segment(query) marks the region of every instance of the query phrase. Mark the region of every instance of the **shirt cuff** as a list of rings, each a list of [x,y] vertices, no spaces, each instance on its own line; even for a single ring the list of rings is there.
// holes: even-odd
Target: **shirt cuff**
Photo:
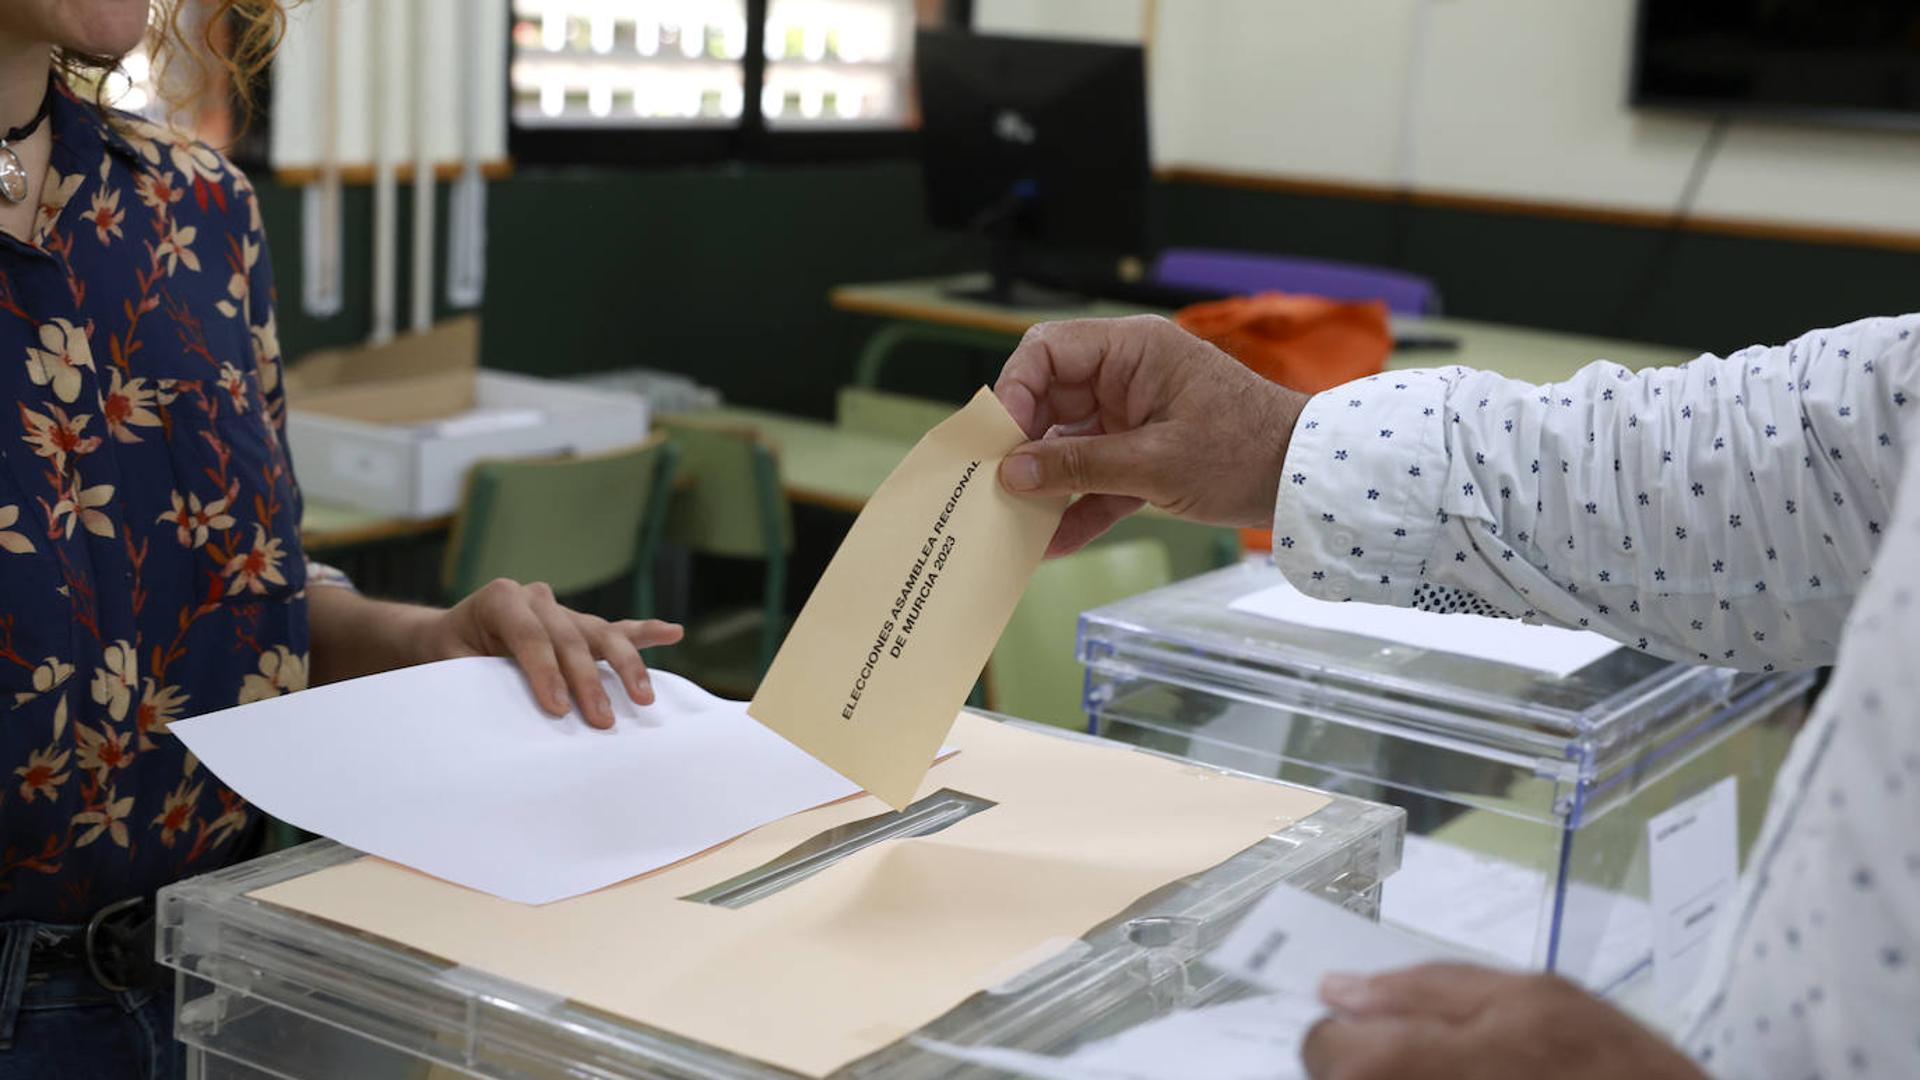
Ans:
[[[308,586],[321,586],[346,589],[358,593],[357,588],[347,574],[332,566],[309,559],[306,563]]]
[[[1440,510],[1448,463],[1445,439],[1446,399],[1455,371],[1390,371],[1325,391],[1310,400],[1294,429],[1275,506],[1273,562],[1302,593],[1324,600],[1349,600],[1410,606],[1443,523]]]

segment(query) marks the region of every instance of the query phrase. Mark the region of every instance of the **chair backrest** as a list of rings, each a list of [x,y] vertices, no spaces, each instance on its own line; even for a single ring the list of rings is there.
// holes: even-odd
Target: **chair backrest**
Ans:
[[[1081,612],[1169,583],[1171,575],[1165,547],[1157,541],[1144,539],[1096,544],[1074,554],[1043,563],[1036,572],[990,657],[987,674],[988,707],[1025,719],[1073,728],[1085,728],[1088,721],[1081,702],[1085,673],[1074,652]]]
[[[1019,342],[1019,335],[998,330],[912,321],[888,322],[870,336],[856,362],[855,384],[864,387],[878,387],[882,370],[894,354],[904,346],[922,344],[980,350],[1003,358]]]
[[[458,600],[498,576],[525,582],[545,581],[562,595],[607,583],[630,573],[648,574],[671,486],[676,450],[659,434],[636,446],[591,456],[480,461],[473,466],[443,562],[442,585],[448,598]]]
[[[694,553],[737,558],[769,558],[784,554],[792,545],[791,513],[782,488],[776,456],[753,427],[708,424],[682,416],[659,416],[655,422],[679,448],[678,474],[692,483],[675,497],[665,533],[676,544]]]
[[[1153,279],[1161,284],[1239,294],[1275,291],[1316,295],[1339,300],[1382,300],[1394,314],[1437,315],[1441,303],[1436,286],[1429,279],[1402,271],[1333,261],[1213,249],[1170,249],[1162,253],[1154,266]]]
[[[918,440],[934,427],[952,414],[954,407],[948,404],[923,398],[856,386],[847,386],[840,389],[837,400],[836,423],[840,430],[909,442]]]

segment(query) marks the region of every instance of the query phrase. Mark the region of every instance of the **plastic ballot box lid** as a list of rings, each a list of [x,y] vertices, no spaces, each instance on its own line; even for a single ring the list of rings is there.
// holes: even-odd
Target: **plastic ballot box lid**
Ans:
[[[1285,582],[1277,568],[1250,560],[1083,613],[1079,637],[1079,658],[1098,671],[1215,692],[1254,704],[1271,704],[1386,730],[1453,751],[1506,760],[1526,760],[1544,774],[1591,782],[1631,758],[1644,767],[1647,747],[1683,742],[1776,694],[1788,680],[1766,674],[1673,662],[1627,647],[1613,648],[1569,674],[1362,633],[1327,629],[1233,607],[1236,602]],[[1099,679],[1089,683],[1089,711],[1097,715],[1106,704]]]
[[[159,897],[158,959],[179,972],[175,1032],[204,1076],[416,1076],[435,1064],[461,1076],[778,1077],[788,1073],[513,982],[251,897],[254,891],[357,859],[360,853],[323,839],[170,886]],[[1252,904],[1276,885],[1296,886],[1376,918],[1381,879],[1398,867],[1406,818],[1399,809],[1338,795],[1321,808],[1212,868],[1157,890],[1004,982],[963,1002],[918,1033],[941,1043],[1058,1053],[1183,1007],[1243,994],[1247,989],[1198,962]],[[831,830],[774,862],[687,900],[741,906],[821,872],[878,842],[936,831],[978,809],[966,795],[942,790],[905,809]],[[836,1073],[869,1078],[939,1076],[963,1067],[909,1037]],[[1050,736],[1084,740],[1086,735],[1021,724]]]

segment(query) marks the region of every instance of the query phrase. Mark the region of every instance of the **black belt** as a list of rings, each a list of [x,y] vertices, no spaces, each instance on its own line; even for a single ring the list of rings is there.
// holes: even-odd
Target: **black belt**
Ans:
[[[136,896],[107,905],[94,914],[82,929],[49,943],[36,943],[28,962],[28,972],[59,970],[81,965],[101,988],[114,993],[154,987],[160,980],[160,966],[154,961],[155,929],[152,900]]]

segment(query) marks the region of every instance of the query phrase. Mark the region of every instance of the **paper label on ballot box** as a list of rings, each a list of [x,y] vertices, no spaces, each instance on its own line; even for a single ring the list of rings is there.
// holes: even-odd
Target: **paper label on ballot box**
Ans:
[[[998,464],[1004,455],[1027,440],[991,392],[982,388],[969,404],[927,434],[872,496],[806,603],[749,707],[749,714],[898,810],[910,802],[1057,527],[1066,501],[1012,496],[997,483]]]
[[[1723,922],[1739,885],[1738,780],[1730,775],[1698,794],[1647,820],[1647,833],[1650,904],[1653,915],[1653,955],[1655,994],[1658,1006],[1668,1009],[1681,1003],[1705,970],[1715,929]]]

